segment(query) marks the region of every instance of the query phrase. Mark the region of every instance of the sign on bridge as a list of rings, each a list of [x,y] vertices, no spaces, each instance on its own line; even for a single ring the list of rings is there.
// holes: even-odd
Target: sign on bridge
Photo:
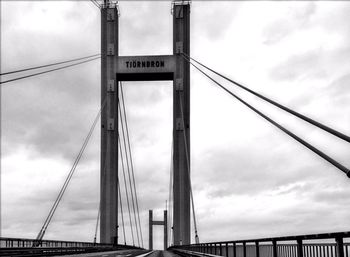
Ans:
[[[162,55],[160,56],[121,56],[117,58],[117,74],[118,80],[173,80],[173,74],[175,69],[175,65],[176,61],[174,55]]]

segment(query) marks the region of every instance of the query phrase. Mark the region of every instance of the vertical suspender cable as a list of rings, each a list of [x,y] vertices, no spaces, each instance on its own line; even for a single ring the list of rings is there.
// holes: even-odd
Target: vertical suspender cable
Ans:
[[[124,144],[125,157],[127,169],[128,176],[129,180],[130,192],[132,203],[133,214],[135,223],[135,227],[138,244],[138,246],[140,246],[139,233],[137,220],[136,218],[135,203],[132,183],[129,161],[127,148],[126,137],[124,130],[124,123],[123,121],[121,109],[120,102],[118,102],[119,108],[121,125],[122,135],[123,140]]]
[[[170,170],[169,189],[169,207],[168,218],[168,222],[170,225],[168,230],[170,237],[168,237],[170,241],[168,243],[169,246],[171,246],[173,241],[172,239],[173,233],[173,228],[172,230],[173,225],[172,218],[172,205],[173,201],[172,201],[173,183],[173,141],[172,139],[171,148],[171,155],[170,166]]]
[[[95,227],[94,242],[93,240],[94,244],[97,242],[97,236],[98,228],[100,217],[100,213],[101,205],[99,204],[98,212],[97,217],[96,225]]]
[[[135,245],[134,236],[132,221],[130,209],[129,199],[127,185],[125,172],[124,163],[123,154],[121,145],[121,141],[118,133],[119,150],[121,158],[122,170],[123,174],[124,182],[125,189],[127,202],[128,210],[130,225],[132,238],[133,246]]]
[[[132,176],[133,180],[134,191],[135,195],[136,205],[138,218],[141,241],[142,247],[144,247],[143,242],[143,236],[141,226],[139,210],[138,197],[136,184],[135,180],[135,176],[133,160],[131,151],[131,147],[129,133],[128,123],[127,119],[125,103],[124,98],[124,94],[123,89],[122,82],[120,82],[121,94],[122,103],[124,116],[126,132],[128,145],[129,155],[130,159]]]
[[[123,206],[122,202],[121,191],[119,181],[118,179],[118,187],[119,195],[120,209],[122,222],[122,226],[124,241],[124,245],[126,245],[126,240],[125,225],[124,221]]]
[[[101,213],[100,215],[101,209],[101,202],[99,202],[99,205],[97,218],[95,232],[94,239],[94,243],[96,243],[97,239],[97,234],[98,228],[100,217]],[[103,170],[102,171],[102,181],[105,178],[106,172],[107,154],[105,157]],[[106,100],[103,101],[106,102]]]
[[[190,166],[187,140],[185,126],[182,101],[181,98],[181,96],[179,95],[180,108],[184,130],[183,131],[185,147],[185,151],[187,166],[187,171],[189,179],[190,189],[190,193],[192,210],[194,223],[195,233],[195,241],[197,245],[199,242],[199,240],[197,226],[195,211],[193,195],[191,179],[190,172]]]

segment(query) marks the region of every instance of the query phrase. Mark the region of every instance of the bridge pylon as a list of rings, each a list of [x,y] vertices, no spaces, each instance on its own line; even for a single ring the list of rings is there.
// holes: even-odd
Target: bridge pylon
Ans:
[[[117,188],[118,182],[118,83],[122,81],[140,81],[173,80],[173,187],[173,245],[190,244],[191,225],[190,220],[191,193],[190,184],[190,64],[183,58],[182,54],[190,55],[190,1],[173,1],[173,55],[145,56],[118,56],[118,8],[105,0],[105,4],[101,7],[101,32],[102,36],[101,45],[102,62],[101,67],[101,103],[102,107],[101,122],[101,210],[100,242],[105,243],[117,243],[118,227],[118,192]]]
[[[157,221],[153,220],[153,210],[149,210],[149,250],[153,250],[153,226],[156,225],[164,226],[164,250],[166,250],[168,246],[168,227],[167,214],[167,210],[164,210],[164,220],[162,221]]]
[[[116,5],[108,4],[105,2],[101,9],[101,146],[100,169],[100,206],[101,210],[100,223],[100,242],[117,244],[118,230],[118,192],[117,188],[118,182],[118,89],[116,81],[116,64],[118,56],[118,9]]]
[[[173,4],[173,53],[176,59],[176,66],[174,78],[173,105],[173,140],[174,144],[173,155],[173,169],[174,173],[173,182],[173,202],[174,208],[173,219],[173,225],[174,245],[190,244],[191,225],[190,220],[190,130],[190,64],[183,58],[182,53],[190,55],[190,1],[175,1]]]

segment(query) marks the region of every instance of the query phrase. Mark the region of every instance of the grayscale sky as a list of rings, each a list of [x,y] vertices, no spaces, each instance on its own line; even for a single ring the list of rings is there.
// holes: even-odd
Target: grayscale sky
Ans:
[[[350,180],[341,172],[256,115],[192,68],[191,73],[191,136],[192,180],[200,241],[207,241],[265,237],[350,230]],[[350,2],[320,1],[193,1],[191,9],[191,55],[209,66],[263,94],[350,136]],[[1,236],[35,238],[64,180],[99,109],[100,99],[100,61],[93,62],[63,70],[2,85],[1,96]],[[89,1],[1,1],[1,69],[6,71],[80,57],[100,52],[100,11]],[[125,93],[141,212],[141,220],[145,243],[148,246],[148,210],[153,208],[155,217],[160,219],[168,197],[172,126],[172,90],[170,82],[125,83]],[[99,202],[99,131],[97,127],[65,195],[45,235],[46,239],[92,241]],[[170,1],[120,1],[120,55],[172,54],[172,21]],[[266,113],[346,166],[350,168],[350,146],[345,143],[250,96],[226,82],[220,80],[230,89]],[[161,228],[155,231],[157,240],[155,247],[162,248]],[[128,240],[130,244],[130,234],[127,226]]]

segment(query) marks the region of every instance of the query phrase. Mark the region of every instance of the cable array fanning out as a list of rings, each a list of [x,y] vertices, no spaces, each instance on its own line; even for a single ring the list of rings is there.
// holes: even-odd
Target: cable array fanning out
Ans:
[[[126,108],[126,103],[125,105],[123,86],[120,81],[120,95],[118,103],[119,114],[120,120],[121,139],[119,139],[120,152],[122,164],[125,163],[125,165],[122,165],[123,171],[126,167],[128,176],[127,177],[129,183],[126,183],[126,178],[124,177],[125,191],[128,200],[130,198],[131,202],[131,207],[133,211],[133,215],[134,221],[130,220],[131,225],[133,221],[135,225],[135,231],[138,245],[143,247],[143,236],[141,226],[139,209],[139,205],[137,191],[135,176],[134,164],[132,155],[130,139],[128,122]],[[126,189],[129,184],[129,190]],[[128,192],[130,192],[130,197],[128,196]],[[133,229],[131,229],[133,236]],[[131,215],[129,215],[130,219],[131,219]],[[124,156],[123,153],[123,149],[124,151]]]
[[[118,135],[119,153],[121,161],[122,170],[124,182],[125,193],[127,201],[128,212],[129,218],[130,228],[132,240],[133,245],[135,245],[134,235],[133,222],[131,216],[130,203],[129,199],[128,186],[126,177],[125,173],[125,169],[123,153],[122,149],[121,142],[119,134]]]
[[[101,5],[96,1],[98,0],[90,0],[97,8],[101,9]]]
[[[124,95],[123,86],[121,82],[120,83],[120,88],[123,111],[124,116],[125,128],[127,139],[129,155],[131,171],[132,175],[132,179],[134,190],[136,208],[137,214],[137,218],[139,225],[139,226],[141,245],[143,248],[143,236],[141,226],[139,208],[138,198],[136,182],[135,178],[134,165],[132,154],[130,141],[129,130],[127,115],[125,102],[124,99]]]
[[[123,235],[124,243],[126,246],[126,238],[125,227],[124,218],[123,207],[121,193],[119,181],[118,179],[118,190],[119,198],[120,208],[120,212],[122,221],[122,225]]]
[[[188,150],[188,144],[185,130],[183,130],[183,134],[185,147],[185,151],[187,167],[187,174],[189,179],[190,191],[190,195],[192,211],[193,219],[194,223],[195,235],[195,240],[196,244],[199,244],[199,239],[197,225],[195,210],[193,194],[191,179],[190,172],[190,160]],[[182,124],[185,124],[184,117],[183,106],[182,101],[180,96],[179,94],[180,110],[181,114]]]
[[[307,122],[333,135],[341,139],[350,143],[350,137],[325,125],[310,118],[291,109],[279,103],[268,98],[263,95],[258,93],[231,79],[219,73],[198,61],[189,56],[185,54],[183,54],[186,58],[190,59],[208,70],[221,77],[237,86],[246,91],[271,104]]]
[[[245,101],[230,91],[221,84],[214,79],[205,72],[191,61],[192,58],[187,55],[183,54],[182,53],[182,57],[200,72],[225,91],[233,97],[235,98],[250,109],[266,120],[300,143],[319,156],[330,163],[337,168],[343,172],[350,178],[350,170],[320,150],[304,140],[299,137],[269,117],[261,112]],[[216,72],[215,73],[223,77],[222,75]],[[231,81],[232,83],[232,80],[228,80]]]
[[[1,73],[1,79],[3,75],[4,76],[13,74],[27,71],[36,69],[40,69],[52,66],[55,66],[66,63],[72,63],[72,64],[67,65],[56,68],[35,73],[28,75],[23,76],[5,80],[5,81],[0,80],[0,84],[3,84],[32,77],[39,75],[44,74],[55,71],[64,69],[70,67],[71,67],[96,60],[100,58],[101,58],[100,54],[96,54],[94,55],[88,56],[60,62],[43,65],[39,66],[22,69],[8,72]],[[77,62],[75,62],[79,60],[83,60],[84,61]]]

